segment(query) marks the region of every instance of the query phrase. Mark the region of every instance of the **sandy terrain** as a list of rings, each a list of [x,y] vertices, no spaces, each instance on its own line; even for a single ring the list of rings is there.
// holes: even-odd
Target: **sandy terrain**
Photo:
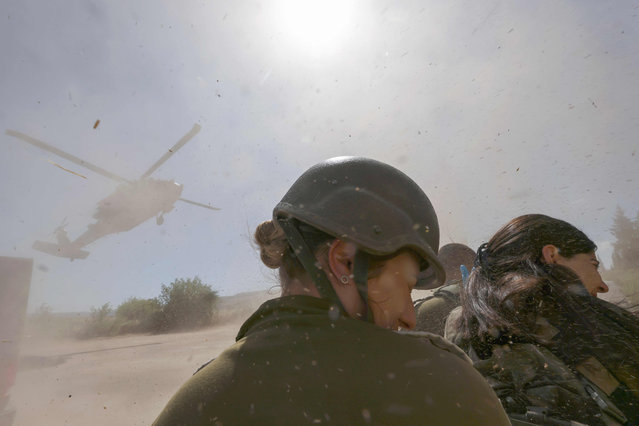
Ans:
[[[17,411],[14,426],[49,425],[147,425],[151,423],[180,385],[188,379],[198,367],[213,358],[234,342],[235,336],[244,319],[264,300],[274,296],[266,294],[238,296],[226,299],[224,309],[236,312],[242,307],[241,316],[230,322],[211,328],[195,332],[155,335],[135,335],[85,340],[47,341],[25,338],[22,343],[21,364],[16,383],[11,392],[12,404]],[[417,291],[412,294],[414,299],[428,296],[432,291]]]
[[[16,411],[15,426],[49,425],[147,425],[151,423],[180,385],[190,377],[197,368],[217,355],[233,342],[242,321],[237,321],[205,330],[185,333],[157,335],[136,335],[80,341],[76,340],[60,341],[32,341],[26,338],[22,344],[22,359],[15,386],[11,389],[11,400]]]

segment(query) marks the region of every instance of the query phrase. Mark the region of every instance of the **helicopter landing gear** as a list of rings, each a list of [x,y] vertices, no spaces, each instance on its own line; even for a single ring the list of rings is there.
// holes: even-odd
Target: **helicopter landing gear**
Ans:
[[[163,215],[161,214],[156,217],[156,223],[158,226],[163,224],[164,220]]]

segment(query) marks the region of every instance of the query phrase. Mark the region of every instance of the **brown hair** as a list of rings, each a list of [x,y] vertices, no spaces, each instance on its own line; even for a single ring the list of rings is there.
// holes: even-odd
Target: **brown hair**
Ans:
[[[284,232],[281,227],[271,220],[260,223],[257,227],[254,236],[256,242],[260,248],[260,256],[263,263],[268,267],[272,269],[279,269],[280,283],[285,290],[287,285],[292,279],[299,279],[306,275],[306,271],[291,249]],[[322,251],[326,251],[335,238],[312,227],[302,225],[299,229],[312,252],[316,255],[325,255]]]
[[[551,244],[557,247],[562,256],[569,258],[579,253],[588,253],[596,250],[596,245],[581,231],[567,222],[540,214],[531,214],[515,218],[500,229],[487,243],[479,247],[475,260],[475,267],[468,280],[461,288],[462,317],[457,326],[463,337],[470,338],[476,336],[483,340],[505,333],[527,333],[533,325],[535,308],[549,280],[574,281],[577,276],[567,268],[544,264],[542,250],[545,245]]]
[[[258,225],[254,234],[254,238],[260,249],[260,258],[267,267],[279,270],[280,282],[284,291],[291,281],[296,279],[300,280],[307,276],[307,272],[293,252],[281,227],[270,219]],[[327,256],[329,247],[336,238],[306,224],[300,224],[299,230],[310,249],[315,255],[321,258]],[[368,280],[379,274],[386,260],[393,258],[405,250],[385,256],[369,256]]]

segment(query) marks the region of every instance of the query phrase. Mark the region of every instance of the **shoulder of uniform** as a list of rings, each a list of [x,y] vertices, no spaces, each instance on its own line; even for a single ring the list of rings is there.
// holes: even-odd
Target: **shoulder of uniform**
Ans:
[[[442,337],[438,335],[432,333],[419,331],[400,331],[399,334],[413,338],[420,339],[429,343],[438,348],[448,352],[458,357],[464,361],[472,364],[471,360],[459,347]]]
[[[445,300],[449,303],[458,304],[459,300],[460,287],[459,282],[457,280],[450,282],[450,284],[437,288],[433,293],[426,297],[418,299],[413,302],[415,310],[422,306],[426,306],[429,304],[426,302],[433,303],[441,303],[441,300]]]
[[[462,308],[463,307],[459,306],[451,310],[446,320],[444,328],[444,337],[450,341],[459,344],[461,340],[459,335],[458,328],[462,315]]]
[[[440,287],[434,291],[433,295],[437,297],[453,297],[456,301],[459,296],[460,290],[461,280],[453,280],[441,287]]]

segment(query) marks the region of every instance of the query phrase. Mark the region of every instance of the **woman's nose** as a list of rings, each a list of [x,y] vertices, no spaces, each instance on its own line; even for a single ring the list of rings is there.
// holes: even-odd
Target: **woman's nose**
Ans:
[[[605,293],[609,291],[609,288],[606,283],[602,281],[600,285],[599,285],[597,289],[597,293]]]
[[[416,327],[416,314],[411,300],[410,304],[399,319],[400,325],[399,323],[400,328],[410,330]]]

